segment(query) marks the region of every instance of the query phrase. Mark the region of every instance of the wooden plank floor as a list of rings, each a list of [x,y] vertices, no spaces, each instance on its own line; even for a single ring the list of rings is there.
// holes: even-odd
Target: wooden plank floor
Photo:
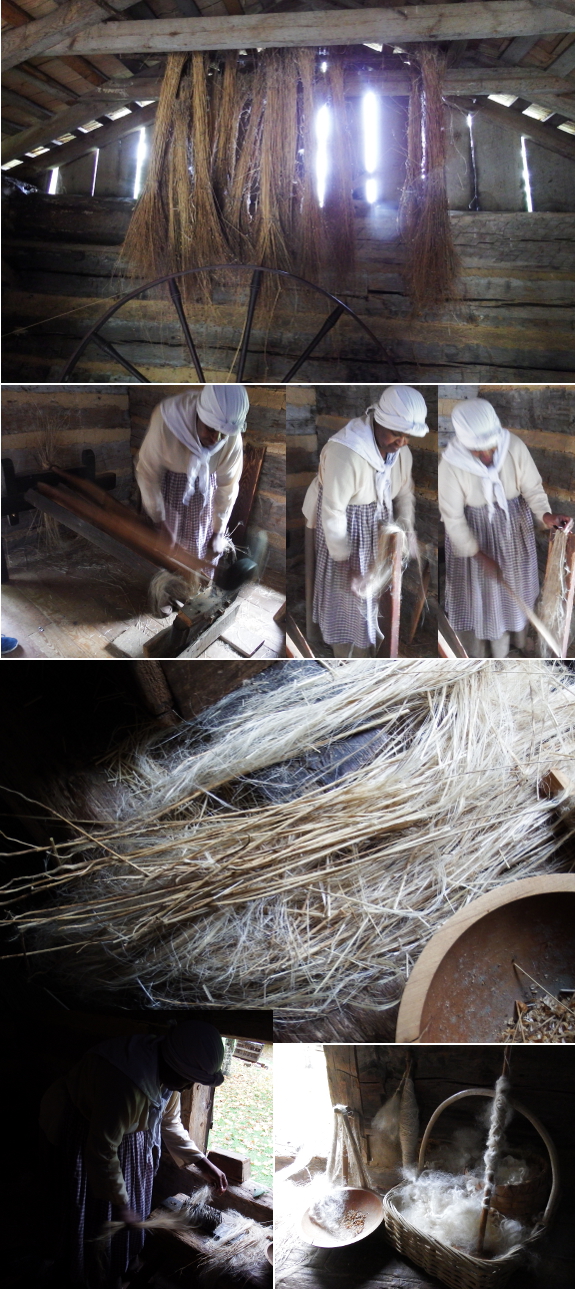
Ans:
[[[18,638],[19,648],[4,658],[110,659],[115,656],[112,647],[114,639],[132,627],[149,639],[172,620],[152,618],[147,609],[147,580],[83,542],[73,542],[63,550],[10,568],[10,582],[2,587],[2,632]],[[201,656],[207,658],[281,657],[284,647],[283,632],[272,619],[285,597],[278,591],[262,585],[245,587],[240,593],[242,601],[231,643],[217,642]],[[245,652],[233,647],[234,640],[245,647]]]

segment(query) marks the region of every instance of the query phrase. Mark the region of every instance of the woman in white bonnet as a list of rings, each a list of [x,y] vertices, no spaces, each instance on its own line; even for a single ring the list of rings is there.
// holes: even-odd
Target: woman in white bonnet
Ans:
[[[318,474],[308,489],[303,506],[307,527],[315,530],[316,561],[313,612],[324,642],[331,646],[335,656],[371,656],[377,641],[378,600],[360,600],[351,588],[354,579],[365,574],[373,565],[376,557],[380,524],[396,521],[410,534],[414,530],[414,502],[412,476],[412,455],[407,445],[409,436],[421,437],[428,433],[426,402],[418,391],[408,386],[390,386],[384,390],[378,401],[328,440],[321,453]]]
[[[470,657],[507,657],[512,642],[518,650],[524,649],[528,622],[522,609],[500,583],[500,574],[532,609],[539,592],[539,585],[533,515],[546,528],[563,527],[569,517],[552,513],[535,461],[520,438],[502,427],[494,408],[485,399],[475,398],[457,402],[451,414],[455,434],[439,463],[439,505],[446,532],[446,614]]]
[[[197,557],[210,559],[224,549],[226,528],[239,487],[243,461],[242,435],[249,409],[249,398],[244,385],[205,385],[200,393],[187,391],[164,400],[154,409],[146,435],[140,449],[136,466],[136,476],[145,510],[160,531]]]

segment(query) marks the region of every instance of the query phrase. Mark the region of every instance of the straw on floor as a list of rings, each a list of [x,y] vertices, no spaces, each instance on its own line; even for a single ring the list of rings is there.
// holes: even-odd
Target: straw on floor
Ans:
[[[89,999],[109,996],[120,989],[152,1005],[275,1007],[277,1024],[296,1035],[299,1022],[357,1003],[367,1008],[391,1007],[400,998],[408,973],[428,939],[458,908],[511,878],[572,869],[575,818],[566,798],[538,796],[538,783],[552,767],[567,768],[575,755],[575,678],[563,663],[544,660],[414,660],[277,664],[202,715],[200,721],[120,751],[108,768],[118,800],[117,819],[74,822],[69,804],[62,809],[73,830],[73,840],[54,845],[55,865],[47,873],[14,881],[5,891],[9,917],[30,958]],[[50,809],[58,811],[57,785],[49,783]],[[60,797],[70,803],[73,786]]]

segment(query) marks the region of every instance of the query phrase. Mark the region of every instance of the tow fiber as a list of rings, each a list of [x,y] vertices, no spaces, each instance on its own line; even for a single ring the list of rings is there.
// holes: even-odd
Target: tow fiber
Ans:
[[[538,782],[553,768],[567,768],[575,755],[575,678],[562,662],[412,659],[383,662],[367,660],[276,665],[171,735],[155,735],[116,754],[107,771],[116,788],[117,818],[87,822],[71,818],[69,789],[63,809],[74,839],[54,846],[55,865],[41,876],[18,878],[6,891],[10,920],[29,953],[43,950],[36,962],[94,999],[120,990],[156,1005],[273,1007],[287,1034],[297,1035],[300,1024],[357,1003],[365,1008],[387,1008],[399,1001],[409,970],[430,937],[458,908],[502,883],[536,874],[570,870],[568,842],[575,832],[575,819],[564,798],[539,797]],[[49,784],[51,807],[59,810],[54,783]]]

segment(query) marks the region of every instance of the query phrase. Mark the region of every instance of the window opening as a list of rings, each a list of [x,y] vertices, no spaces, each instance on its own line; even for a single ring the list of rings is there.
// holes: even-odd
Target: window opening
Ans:
[[[368,176],[365,183],[365,199],[369,204],[373,204],[377,201],[379,193],[379,182],[375,175],[380,159],[380,101],[377,95],[370,90],[363,95],[361,108],[364,168]]]
[[[146,131],[143,127],[139,132],[139,137],[136,158],[136,170],[134,184],[133,196],[135,199],[139,197],[142,185],[142,172],[145,159],[147,155],[146,136]]]
[[[98,167],[99,159],[99,149],[96,149],[94,155],[94,164],[92,176],[91,196],[94,196],[96,184]]]
[[[273,1113],[273,1079],[272,1066],[277,1050],[271,1043],[262,1044],[240,1040],[226,1039],[226,1054],[224,1060],[224,1070],[230,1068],[223,1084],[215,1090],[212,1121],[208,1149],[236,1152],[250,1159],[251,1179],[270,1189],[273,1181],[273,1156],[272,1135]]]
[[[523,178],[526,200],[526,207],[529,212],[533,212],[532,196],[526,146],[526,136],[521,136],[521,151],[523,170]]]
[[[316,189],[319,207],[323,208],[326,196],[329,165],[328,145],[332,128],[331,112],[327,104],[323,104],[316,114],[315,126],[316,142]]]

